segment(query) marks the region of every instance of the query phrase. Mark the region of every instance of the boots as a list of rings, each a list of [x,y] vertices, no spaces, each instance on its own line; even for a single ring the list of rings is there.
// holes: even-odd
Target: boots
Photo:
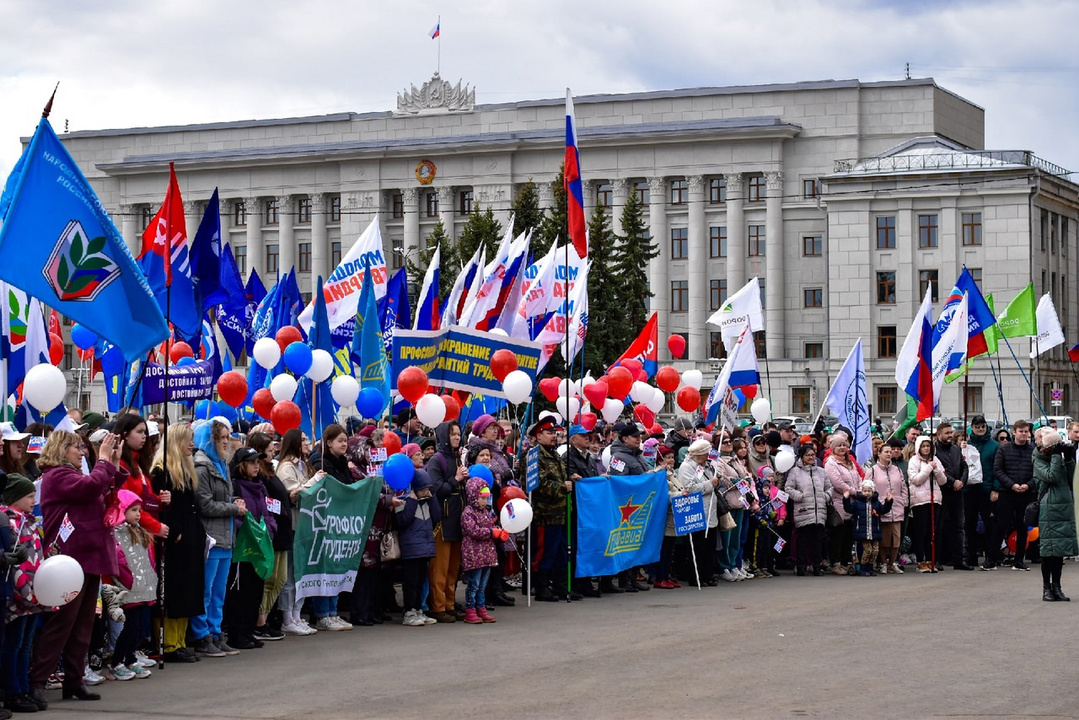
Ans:
[[[537,601],[550,602],[556,602],[560,599],[551,589],[549,585],[550,571],[536,570],[533,576],[535,583],[535,598]]]
[[[1058,600],[1056,595],[1053,590],[1052,586],[1048,583],[1043,583],[1043,601],[1054,602]]]
[[[481,621],[484,623],[495,623],[497,619],[490,615],[486,607],[481,607],[476,610],[476,613]]]
[[[1053,594],[1058,601],[1070,601],[1069,597],[1063,594],[1060,583],[1052,583],[1050,587]]]
[[[483,622],[480,618],[476,609],[471,607],[466,609],[464,621],[467,624],[480,624]],[[486,612],[485,607],[483,612]]]
[[[600,593],[604,593],[617,594],[626,592],[622,588],[618,587],[614,584],[612,576],[605,576],[600,579],[599,589]]]

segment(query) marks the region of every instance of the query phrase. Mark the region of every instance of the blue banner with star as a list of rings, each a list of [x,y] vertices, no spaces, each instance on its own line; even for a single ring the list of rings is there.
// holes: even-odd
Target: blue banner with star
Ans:
[[[578,536],[575,573],[577,577],[608,576],[636,566],[646,565],[658,561],[666,523],[668,500],[667,473],[662,470],[646,475],[583,478],[574,484],[574,505],[577,510]]]

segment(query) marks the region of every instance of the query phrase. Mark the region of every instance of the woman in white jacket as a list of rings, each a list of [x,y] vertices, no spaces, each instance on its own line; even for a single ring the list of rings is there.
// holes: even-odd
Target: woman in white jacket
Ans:
[[[941,487],[947,482],[942,464],[934,455],[933,441],[927,436],[921,435],[915,441],[916,452],[910,459],[908,465],[908,474],[911,486],[910,493],[910,501],[913,513],[914,527],[912,542],[918,565],[918,572],[937,572],[935,561],[935,542],[940,533],[943,517],[941,510]]]

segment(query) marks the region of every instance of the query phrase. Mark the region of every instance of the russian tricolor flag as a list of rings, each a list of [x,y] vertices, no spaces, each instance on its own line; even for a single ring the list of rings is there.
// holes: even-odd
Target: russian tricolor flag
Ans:
[[[440,34],[440,22],[429,31],[429,35],[431,39],[439,38]]]
[[[435,330],[441,327],[441,317],[439,301],[440,269],[440,246],[438,246],[430,260],[424,279],[414,322],[413,330]]]
[[[566,143],[564,165],[564,188],[567,195],[568,233],[575,249],[581,258],[587,257],[588,245],[586,231],[586,221],[583,203],[583,187],[580,170],[580,161],[572,98],[569,88],[567,88],[566,101]]]
[[[934,408],[934,400],[932,370],[933,340],[932,301],[930,287],[927,291],[920,308],[913,321],[897,359],[895,375],[897,384],[903,388],[908,398],[908,404],[917,408],[912,419],[919,421],[932,417]]]

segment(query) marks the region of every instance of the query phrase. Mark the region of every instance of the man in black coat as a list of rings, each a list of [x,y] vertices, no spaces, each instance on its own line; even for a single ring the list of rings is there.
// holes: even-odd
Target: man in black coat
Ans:
[[[943,466],[947,480],[941,491],[943,521],[941,558],[950,558],[956,570],[973,570],[973,567],[965,562],[965,516],[962,491],[968,478],[968,468],[960,450],[954,441],[955,431],[949,423],[944,422],[939,425],[936,432],[936,455]]]
[[[1024,515],[1027,505],[1036,499],[1035,484],[1033,478],[1033,460],[1030,425],[1024,420],[1018,420],[1013,427],[1014,437],[1012,442],[1002,444],[998,450],[994,462],[994,473],[1001,488],[996,513],[999,517],[997,542],[1011,531],[1016,530],[1016,539],[1013,569],[1029,571],[1029,567],[1024,563],[1027,541],[1027,528]]]

